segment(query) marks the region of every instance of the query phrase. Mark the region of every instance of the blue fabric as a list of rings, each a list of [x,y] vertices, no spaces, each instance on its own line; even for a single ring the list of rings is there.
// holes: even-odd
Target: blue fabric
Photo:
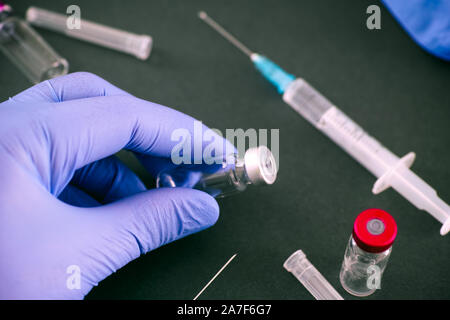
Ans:
[[[424,49],[430,53],[444,60],[450,61],[450,0],[381,0],[392,14],[415,41]]]

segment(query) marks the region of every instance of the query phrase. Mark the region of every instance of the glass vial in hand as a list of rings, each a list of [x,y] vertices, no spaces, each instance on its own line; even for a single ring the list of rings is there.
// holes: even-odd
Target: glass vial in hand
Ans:
[[[156,183],[158,188],[163,187],[192,187],[206,192],[217,198],[221,198],[235,193],[244,191],[249,184],[258,185],[269,185],[275,182],[277,174],[277,166],[272,152],[266,146],[259,146],[261,147],[251,148],[246,151],[244,158],[239,158],[235,154],[222,163],[222,169],[214,173],[207,174],[187,168],[182,166],[178,166],[169,170],[160,172],[157,177]]]

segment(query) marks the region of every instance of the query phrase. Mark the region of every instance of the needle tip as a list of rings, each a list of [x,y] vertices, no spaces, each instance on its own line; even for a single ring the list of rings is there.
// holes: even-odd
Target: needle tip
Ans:
[[[203,20],[207,18],[207,16],[206,12],[203,11],[199,11],[198,13],[198,17]]]

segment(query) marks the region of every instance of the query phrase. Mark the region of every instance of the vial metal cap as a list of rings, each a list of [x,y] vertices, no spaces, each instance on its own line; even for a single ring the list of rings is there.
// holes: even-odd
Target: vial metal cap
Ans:
[[[393,217],[385,211],[380,209],[368,209],[359,214],[355,221],[353,229],[353,238],[357,244],[362,250],[373,253],[380,253],[390,248],[394,242],[397,232],[397,226]]]
[[[261,184],[272,184],[275,182],[277,174],[277,168],[276,164],[275,159],[271,151],[265,146],[260,146],[255,148],[251,148],[247,150],[244,156],[244,164],[246,173],[251,182],[256,185]]]

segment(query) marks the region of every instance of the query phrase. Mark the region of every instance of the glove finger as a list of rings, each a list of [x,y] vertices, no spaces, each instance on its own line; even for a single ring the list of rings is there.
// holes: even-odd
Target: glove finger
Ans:
[[[78,72],[44,81],[18,94],[12,98],[13,101],[20,102],[31,102],[35,103],[44,102],[58,102],[99,96],[130,95],[126,92],[118,88],[101,78],[91,73],[85,72]]]
[[[70,184],[64,189],[57,198],[62,201],[73,206],[82,207],[93,207],[100,206],[101,204],[85,192]]]
[[[53,160],[55,164],[52,169],[64,169],[77,170],[90,163],[104,158],[113,154],[124,148],[135,152],[162,158],[172,158],[172,150],[178,150],[177,156],[180,161],[200,163],[206,163],[212,159],[226,159],[226,154],[234,152],[234,147],[226,140],[191,117],[172,109],[130,96],[115,96],[111,97],[97,97],[63,102],[42,109],[36,116],[46,118],[42,122],[46,126],[44,130],[51,141],[54,152]],[[203,139],[202,134],[207,132],[213,137],[212,141]],[[54,174],[66,174],[67,171],[59,171]]]
[[[112,202],[135,194],[146,190],[144,183],[140,180],[138,176],[115,156],[111,156],[97,161],[83,167],[75,172],[74,176],[71,181],[72,184],[85,191],[99,202],[104,204]]]
[[[197,190],[180,188],[164,188],[151,190],[126,198],[114,203],[91,209],[83,209],[96,212],[85,216],[88,223],[84,224],[83,231],[86,235],[92,233],[93,237],[90,241],[94,247],[87,251],[101,253],[95,260],[95,269],[89,272],[97,275],[93,282],[101,280],[140,255],[155,249],[165,244],[202,230],[211,226],[218,220],[219,208],[215,199],[207,194]]]

